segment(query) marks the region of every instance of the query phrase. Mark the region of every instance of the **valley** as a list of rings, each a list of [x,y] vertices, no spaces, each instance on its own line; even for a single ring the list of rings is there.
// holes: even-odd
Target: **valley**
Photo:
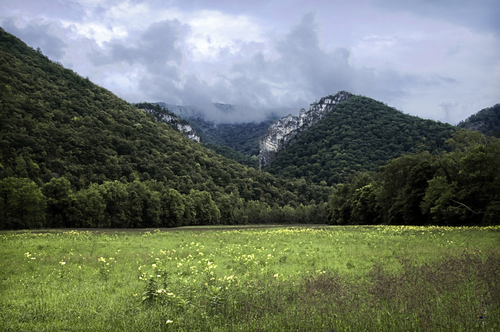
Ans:
[[[155,103],[130,104],[29,47],[20,40],[2,30],[0,38],[1,109],[0,182],[0,229],[72,227],[173,227],[194,225],[299,223],[334,224],[478,225],[496,223],[499,212],[500,176],[500,144],[497,138],[435,121],[408,115],[373,99],[343,91],[323,98],[298,114],[278,119],[277,114],[270,112],[264,122],[234,123],[218,123],[207,121],[198,110],[184,113],[193,123]],[[497,106],[478,113],[475,127],[492,129],[487,118],[496,116]],[[222,112],[233,116],[238,109],[230,105],[214,104]],[[256,166],[259,158],[261,169]]]
[[[175,105],[156,101],[130,103],[57,62],[0,28],[0,285],[0,319],[2,331],[74,330],[111,331],[499,331],[500,288],[497,280],[500,273],[500,104],[483,109],[456,126],[407,114],[380,101],[346,91],[329,94],[310,104],[309,110],[269,109],[256,116],[249,106],[214,103],[204,107]]]

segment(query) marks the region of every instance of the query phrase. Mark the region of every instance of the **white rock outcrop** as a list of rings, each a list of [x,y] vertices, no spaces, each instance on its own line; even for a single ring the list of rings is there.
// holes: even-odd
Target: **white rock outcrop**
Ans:
[[[327,96],[320,99],[320,101],[310,104],[309,110],[301,109],[298,117],[291,114],[281,118],[271,125],[265,134],[260,138],[259,143],[260,152],[259,153],[259,168],[261,169],[265,166],[271,165],[272,161],[278,152],[288,146],[294,143],[299,136],[315,123],[323,118],[325,114],[335,108],[337,104],[353,96],[350,92],[341,91],[336,94]]]
[[[196,132],[191,126],[186,124],[176,123],[176,126],[178,130],[184,133],[186,137],[197,142],[200,142],[200,137]]]
[[[197,142],[200,142],[201,138],[192,127],[192,126],[188,124],[184,121],[180,119],[174,114],[171,113],[166,110],[159,111],[155,110],[145,109],[146,112],[151,113],[155,117],[156,121],[166,123],[172,126],[184,134],[188,138]]]

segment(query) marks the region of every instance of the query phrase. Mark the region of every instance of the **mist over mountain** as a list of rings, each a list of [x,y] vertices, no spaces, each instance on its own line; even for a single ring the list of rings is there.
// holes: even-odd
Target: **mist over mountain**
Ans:
[[[235,105],[219,103],[211,103],[183,106],[171,104],[164,102],[155,102],[158,104],[179,116],[179,117],[187,120],[195,118],[199,118],[205,121],[217,124],[254,123],[254,122],[258,123],[266,121],[270,119],[275,119],[294,111],[292,108],[281,108],[259,109],[255,109],[249,106],[241,105]]]
[[[235,160],[242,164],[256,168],[258,167],[259,143],[259,139],[273,122],[280,118],[280,114],[289,111],[289,109],[271,109],[261,112],[248,107],[219,103],[203,106],[185,106],[171,105],[164,102],[158,102],[156,104],[175,114],[180,118],[189,123],[200,137],[205,146],[228,158]]]

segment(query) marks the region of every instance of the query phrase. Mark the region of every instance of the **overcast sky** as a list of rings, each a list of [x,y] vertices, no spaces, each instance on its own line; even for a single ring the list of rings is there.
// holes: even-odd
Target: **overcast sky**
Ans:
[[[150,101],[163,101],[170,104],[207,106],[214,102],[251,106],[253,111],[246,109],[243,120],[258,119],[266,108],[291,108],[287,113],[298,114],[299,109],[326,95],[343,90],[377,99],[410,114],[455,124],[482,109],[500,102],[500,0],[352,0],[348,1],[316,0],[128,0],[0,0],[0,25],[35,49],[39,46],[45,55],[108,89],[129,102]]]

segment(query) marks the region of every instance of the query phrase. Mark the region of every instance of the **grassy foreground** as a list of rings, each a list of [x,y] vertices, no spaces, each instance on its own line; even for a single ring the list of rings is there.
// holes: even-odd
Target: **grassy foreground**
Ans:
[[[98,233],[89,231],[7,232],[0,234],[0,331],[294,331],[500,331],[500,226],[467,228],[378,226],[333,226],[321,228],[298,227],[261,229],[203,230]]]

